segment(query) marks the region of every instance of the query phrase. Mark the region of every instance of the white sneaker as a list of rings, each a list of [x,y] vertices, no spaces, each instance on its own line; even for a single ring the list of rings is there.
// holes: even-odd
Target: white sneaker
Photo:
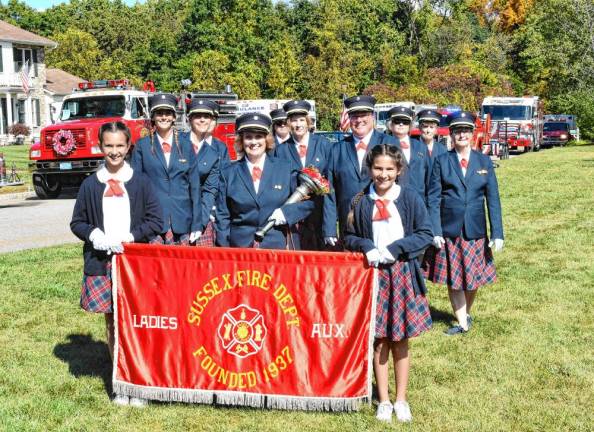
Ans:
[[[124,395],[115,395],[112,401],[115,404],[121,406],[128,406],[129,404],[129,397]]]
[[[148,404],[148,400],[143,398],[130,397],[129,404],[131,406],[137,408],[143,408],[147,406]]]
[[[409,405],[406,401],[397,401],[394,405],[394,410],[396,414],[398,421],[403,422],[411,422],[412,420],[412,416]]]
[[[379,404],[377,408],[376,417],[379,420],[385,422],[391,422],[392,420],[392,409],[393,409],[392,405],[390,401],[384,401]]]

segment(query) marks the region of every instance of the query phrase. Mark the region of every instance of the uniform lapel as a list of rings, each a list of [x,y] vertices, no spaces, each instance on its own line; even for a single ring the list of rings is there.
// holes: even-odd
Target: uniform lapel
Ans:
[[[471,150],[469,157],[469,162],[467,168],[465,179],[468,182],[473,175],[474,175],[479,167],[479,161],[477,155]]]
[[[300,157],[296,148],[296,144],[295,140],[291,137],[290,139],[286,141],[284,145],[287,145],[288,147],[289,152],[295,163],[300,167],[302,166]]]
[[[257,201],[256,193],[250,171],[248,170],[246,155],[238,162],[239,166],[239,175],[244,183],[246,188],[254,200]],[[261,185],[259,190],[262,190]],[[262,184],[262,179],[261,182]]]
[[[167,170],[168,172],[168,168],[167,164],[162,148],[160,141],[156,132],[153,137],[153,147],[155,151],[157,158],[161,163],[166,172]]]
[[[261,177],[258,191],[257,195],[257,199],[260,199],[265,190],[269,190],[274,175],[273,170],[274,172],[273,160],[267,156],[266,157],[262,173],[262,177]]]
[[[455,150],[451,150],[449,153],[450,164],[451,164],[454,170],[460,179],[463,185],[466,186],[464,178],[458,158],[457,154]]]
[[[306,156],[305,161],[305,166],[317,166],[314,159],[316,152],[316,147],[318,143],[317,137],[314,134],[310,133],[309,135],[309,139]]]
[[[354,138],[352,134],[344,140],[344,142],[346,147],[345,151],[346,151],[356,173],[360,181],[361,175],[356,151],[354,142]]]

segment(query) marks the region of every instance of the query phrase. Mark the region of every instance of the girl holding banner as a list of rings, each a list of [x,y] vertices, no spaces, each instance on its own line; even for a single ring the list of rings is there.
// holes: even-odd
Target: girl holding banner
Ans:
[[[372,183],[353,198],[345,232],[345,245],[347,249],[364,253],[370,266],[379,267],[374,350],[374,369],[378,391],[379,403],[376,416],[380,421],[391,422],[393,410],[400,422],[411,422],[412,416],[406,398],[410,361],[408,350],[408,339],[428,330],[432,324],[423,277],[417,258],[432,241],[431,226],[423,199],[412,189],[399,186],[396,181],[405,163],[404,155],[397,147],[381,143],[371,149],[365,161],[372,178]],[[389,363],[390,352],[392,353],[396,378],[396,401],[393,406],[388,393]]]
[[[113,360],[114,340],[114,323],[112,301],[111,267],[110,254],[123,252],[123,243],[138,242],[146,242],[160,232],[163,220],[159,203],[150,181],[141,173],[132,169],[124,160],[130,148],[130,131],[123,122],[110,122],[102,125],[99,131],[99,141],[101,150],[104,154],[105,165],[82,183],[76,201],[70,226],[73,233],[83,242],[84,271],[80,304],[85,311],[105,314],[108,348]],[[145,400],[118,395],[113,399],[116,404],[141,406],[146,404]]]

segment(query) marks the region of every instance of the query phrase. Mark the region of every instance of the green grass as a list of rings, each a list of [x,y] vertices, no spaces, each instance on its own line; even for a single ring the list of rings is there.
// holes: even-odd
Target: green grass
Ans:
[[[108,354],[104,342],[103,317],[82,312],[78,306],[82,262],[80,246],[68,246],[0,255],[0,430],[15,431],[40,430],[120,430],[133,431],[198,430],[357,431],[364,430],[463,431],[591,431],[594,426],[594,185],[594,146],[578,146],[533,153],[502,162],[497,170],[503,203],[506,249],[496,256],[499,283],[480,290],[474,310],[475,324],[469,335],[450,339],[441,334],[452,318],[444,287],[430,286],[430,300],[435,320],[433,330],[411,341],[412,363],[409,396],[415,422],[411,426],[377,424],[373,408],[365,406],[356,414],[303,413],[176,404],[155,404],[142,411],[110,405],[106,389],[109,381]]]
[[[30,145],[11,145],[9,146],[4,146],[0,147],[0,153],[4,154],[7,172],[8,176],[14,162],[17,172],[20,178],[20,180],[25,182],[25,184],[20,186],[0,187],[0,194],[1,194],[29,191],[32,187],[32,178],[28,167],[29,161],[29,153]]]

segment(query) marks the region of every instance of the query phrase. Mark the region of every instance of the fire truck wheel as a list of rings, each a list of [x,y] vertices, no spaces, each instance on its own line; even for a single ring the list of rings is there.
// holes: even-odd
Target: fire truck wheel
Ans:
[[[49,182],[46,188],[43,183],[34,181],[34,189],[36,194],[38,198],[43,199],[53,199],[58,198],[61,192],[62,185],[59,181],[55,181],[52,183]]]

